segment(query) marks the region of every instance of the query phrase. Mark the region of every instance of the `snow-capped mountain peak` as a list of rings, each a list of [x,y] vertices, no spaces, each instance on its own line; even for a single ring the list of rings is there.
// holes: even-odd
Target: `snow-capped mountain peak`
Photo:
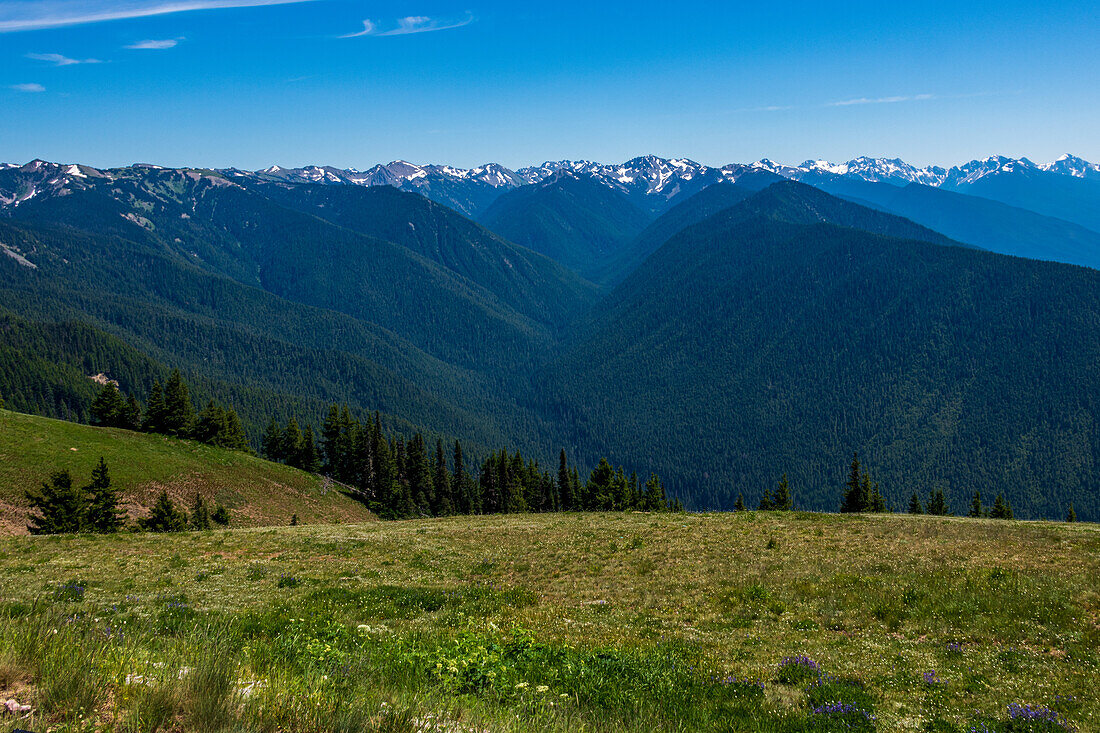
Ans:
[[[1041,167],[1046,171],[1078,178],[1100,179],[1100,163],[1091,163],[1077,156],[1066,153],[1053,162]]]

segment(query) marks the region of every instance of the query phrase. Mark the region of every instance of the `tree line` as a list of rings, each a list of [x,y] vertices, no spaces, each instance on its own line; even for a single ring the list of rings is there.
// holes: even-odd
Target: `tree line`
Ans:
[[[196,440],[212,445],[233,450],[252,451],[238,415],[233,409],[224,407],[211,400],[203,410],[196,412],[190,396],[190,389],[178,370],[172,371],[164,386],[154,381],[143,407],[133,393],[124,398],[114,383],[108,380],[91,404],[90,413],[93,424],[168,435]]]
[[[873,479],[869,470],[860,461],[857,452],[850,462],[839,508],[840,513],[891,513],[895,510],[887,505],[879,483]],[[765,487],[756,510],[769,511],[788,511],[794,509],[793,494],[786,474],[784,472],[775,491]],[[922,502],[919,492],[913,491],[908,506],[908,514],[925,514],[939,516],[954,516],[942,489],[930,490],[926,502]],[[975,491],[966,517],[974,518],[1013,519],[1014,515],[1011,504],[1002,493],[997,494],[991,507],[983,506],[980,491]],[[747,510],[743,495],[739,493],[734,506],[735,511]],[[1076,522],[1076,512],[1071,502],[1065,518],[1067,522]]]
[[[385,434],[379,412],[363,422],[352,415],[348,407],[331,406],[322,424],[319,440],[309,425],[303,430],[293,417],[282,427],[273,419],[262,436],[261,451],[266,458],[309,471],[320,472],[349,487],[380,517],[393,519],[423,516],[568,511],[674,511],[683,509],[678,500],[670,500],[660,479],[654,474],[642,485],[635,473],[629,475],[603,458],[583,483],[576,467],[569,464],[565,451],[561,451],[556,475],[542,468],[539,463],[507,448],[492,452],[479,465],[470,465],[459,440],[445,447],[442,439],[436,439],[434,448],[420,431],[408,438]]]
[[[308,422],[303,429],[295,417],[282,426],[273,417],[261,437],[260,451],[264,458],[314,473],[321,473],[348,487],[351,494],[363,500],[378,516],[389,519],[464,514],[570,511],[682,511],[680,501],[669,498],[659,477],[653,475],[645,482],[602,459],[584,482],[562,449],[556,474],[543,469],[538,462],[506,448],[492,452],[479,464],[470,465],[459,440],[445,447],[441,438],[432,446],[420,431],[409,437],[386,434],[378,412],[363,422],[353,416],[347,406],[331,405],[318,436]],[[235,410],[211,402],[197,414],[191,401],[189,388],[179,371],[174,369],[163,387],[155,381],[143,405],[133,394],[124,397],[113,383],[105,384],[89,409],[95,424],[194,439],[226,449],[252,451]]]
[[[43,482],[38,492],[26,491],[25,495],[33,512],[28,528],[31,534],[93,533],[102,534],[115,533],[127,529],[126,514],[121,505],[120,495],[112,483],[107,465],[102,457],[93,469],[90,482],[83,486],[75,486],[70,471],[64,470],[53,473],[49,481]],[[150,516],[139,519],[133,529],[152,532],[170,532],[211,529],[214,525],[228,526],[230,522],[229,510],[218,502],[212,511],[201,494],[196,492],[190,514],[173,503],[166,491],[162,491],[151,509]]]

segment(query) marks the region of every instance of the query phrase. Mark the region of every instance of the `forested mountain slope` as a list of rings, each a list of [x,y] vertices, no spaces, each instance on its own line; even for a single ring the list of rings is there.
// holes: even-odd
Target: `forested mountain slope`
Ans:
[[[633,272],[643,261],[666,241],[678,232],[738,203],[754,193],[753,189],[726,182],[720,182],[709,186],[675,205],[648,225],[629,245],[621,250],[606,267],[604,280],[611,284],[616,284]]]
[[[625,195],[595,180],[579,177],[569,172],[562,172],[542,182],[518,188],[501,196],[480,218],[482,224],[509,240],[545,255],[586,277],[597,277],[607,265],[650,222],[650,216],[632,203]]]
[[[1094,420],[1100,408],[1100,271],[1013,258],[962,247],[908,221],[852,204],[794,182],[779,184],[674,236],[611,294],[577,343],[548,371],[540,389],[552,399],[549,412],[574,428],[581,451],[612,452],[626,462],[653,465],[698,506],[731,506],[740,491],[752,504],[787,471],[801,506],[835,510],[847,460],[857,450],[894,506],[902,507],[913,490],[943,489],[958,512],[973,492],[1005,492],[1020,516],[1059,516],[1071,500],[1095,513],[1100,485],[1100,433]]]

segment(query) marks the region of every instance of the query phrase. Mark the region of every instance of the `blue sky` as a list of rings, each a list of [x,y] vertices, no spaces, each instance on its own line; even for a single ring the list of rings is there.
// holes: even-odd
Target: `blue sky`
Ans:
[[[513,167],[561,158],[618,161],[649,152],[713,164],[769,158],[790,164],[814,157],[842,160],[864,154],[902,157],[914,163],[948,165],[996,153],[1048,161],[1067,151],[1100,160],[1100,15],[1094,2],[715,2],[441,2],[211,0],[0,0],[0,161],[25,162],[33,158],[107,166],[140,161],[172,165],[260,167],[323,164],[362,168],[396,159],[470,166],[492,160]]]

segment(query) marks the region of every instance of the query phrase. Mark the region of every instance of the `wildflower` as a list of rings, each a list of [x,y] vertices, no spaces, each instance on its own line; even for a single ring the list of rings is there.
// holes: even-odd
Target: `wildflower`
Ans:
[[[544,693],[550,688],[546,685],[540,685],[536,687],[536,692],[539,693]]]
[[[521,682],[514,685],[515,689],[525,689],[529,686],[527,682]]]

